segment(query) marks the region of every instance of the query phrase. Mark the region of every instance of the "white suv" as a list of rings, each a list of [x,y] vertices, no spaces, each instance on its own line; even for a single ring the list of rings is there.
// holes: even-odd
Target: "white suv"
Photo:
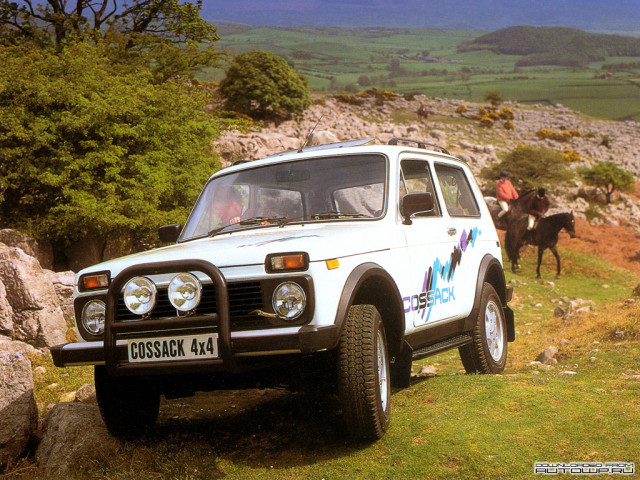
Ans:
[[[56,366],[94,364],[98,404],[110,433],[124,438],[137,436],[157,420],[160,395],[172,398],[191,395],[197,391],[263,384],[290,374],[297,378],[308,364],[316,366],[313,375],[327,376],[335,386],[349,433],[357,438],[378,439],[389,426],[391,386],[406,387],[410,381],[412,360],[457,347],[467,373],[500,373],[506,365],[507,342],[515,339],[513,312],[507,305],[513,291],[505,282],[499,240],[486,205],[467,165],[441,148],[414,140],[394,139],[387,145],[372,145],[370,139],[307,148],[235,165],[215,173],[206,184],[184,226],[170,225],[160,228],[160,237],[173,245],[108,261],[78,272],[74,298],[77,332],[82,341],[51,348]]]

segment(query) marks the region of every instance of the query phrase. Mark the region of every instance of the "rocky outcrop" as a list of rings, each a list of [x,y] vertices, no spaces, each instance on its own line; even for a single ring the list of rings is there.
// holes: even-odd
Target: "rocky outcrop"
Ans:
[[[67,327],[53,284],[46,276],[38,261],[33,257],[27,255],[21,249],[0,244],[0,294],[5,293],[2,297],[4,301],[0,300],[0,316],[2,324],[2,331],[7,332],[15,338],[37,347],[51,346],[65,342]],[[8,315],[12,318],[14,324],[8,327]]]
[[[43,424],[43,435],[36,454],[36,462],[48,478],[64,478],[74,465],[79,464],[89,458],[108,458],[116,453],[119,444],[117,440],[108,433],[97,406],[78,403],[58,403],[46,415]]]
[[[39,244],[36,240],[25,234],[13,229],[0,229],[0,242],[8,246],[19,248],[24,251],[27,255],[35,257],[39,262],[42,267],[48,269],[52,268],[53,262],[53,251],[51,246],[46,246]]]
[[[31,368],[31,363],[27,355],[28,347],[23,343],[0,337],[0,471],[8,464],[16,460],[25,450],[29,444],[32,434],[38,426],[38,415]]]
[[[75,279],[75,274],[73,271],[59,272],[55,272],[48,270],[44,270],[46,278],[52,283],[62,311],[65,321],[71,324],[74,322],[73,307],[73,303],[72,298]]]

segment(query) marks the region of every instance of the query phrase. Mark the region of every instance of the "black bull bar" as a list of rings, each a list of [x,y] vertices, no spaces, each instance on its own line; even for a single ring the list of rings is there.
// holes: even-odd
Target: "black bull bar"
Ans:
[[[189,371],[205,370],[215,365],[224,366],[224,370],[235,371],[236,363],[232,353],[229,305],[226,280],[220,270],[209,262],[202,260],[179,260],[177,261],[156,262],[131,266],[121,271],[115,278],[108,289],[107,297],[104,338],[104,357],[107,370],[110,375],[144,374],[153,372],[174,373]],[[198,271],[208,276],[215,285],[216,293],[216,314],[136,321],[117,321],[116,316],[118,300],[125,283],[133,277],[182,272],[187,271]],[[187,329],[203,327],[217,328],[219,357],[211,359],[183,360],[179,362],[169,361],[159,361],[148,364],[122,363],[116,346],[118,335],[151,331],[155,329],[162,330]]]

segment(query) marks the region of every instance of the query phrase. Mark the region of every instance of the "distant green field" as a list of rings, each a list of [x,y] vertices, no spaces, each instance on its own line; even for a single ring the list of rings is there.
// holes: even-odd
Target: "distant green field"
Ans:
[[[487,91],[496,91],[505,99],[525,103],[562,104],[591,116],[609,119],[640,119],[640,57],[617,57],[590,64],[588,68],[540,67],[515,68],[519,56],[497,54],[487,51],[456,53],[457,46],[484,33],[472,31],[403,29],[370,29],[348,30],[333,28],[280,28],[237,26],[224,26],[219,28],[220,38],[216,48],[235,54],[255,49],[266,49],[286,58],[297,71],[308,77],[312,90],[318,92],[357,91],[372,87],[391,90],[401,93],[422,93],[429,96],[455,98],[472,101],[482,101]],[[635,68],[614,71],[608,78],[602,64],[636,62]],[[204,73],[204,79],[218,81],[225,76],[222,69],[211,69]]]

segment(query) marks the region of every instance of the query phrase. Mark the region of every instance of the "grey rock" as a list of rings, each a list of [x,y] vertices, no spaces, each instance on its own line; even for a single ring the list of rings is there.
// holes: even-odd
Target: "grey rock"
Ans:
[[[0,472],[6,464],[19,458],[25,450],[38,423],[38,415],[34,392],[31,363],[27,355],[27,346],[21,342],[0,338]]]
[[[98,407],[79,403],[58,403],[46,414],[43,424],[43,436],[36,454],[36,465],[43,470],[47,478],[64,477],[72,470],[73,466],[81,463],[90,458],[108,458],[116,454],[119,443],[115,438],[109,435],[100,415]]]
[[[37,347],[50,346],[63,343],[65,339],[67,327],[52,283],[45,275],[38,261],[33,257],[26,255],[21,249],[0,244],[0,281],[4,286],[6,298],[13,312],[13,337]]]
[[[544,349],[544,351],[539,354],[536,360],[544,364],[549,365],[558,363],[555,357],[559,351],[557,347],[553,346],[549,346]]]
[[[50,245],[45,246],[40,244],[35,240],[29,236],[13,229],[0,229],[0,242],[8,246],[19,248],[24,251],[27,255],[35,257],[44,268],[51,268],[53,264],[53,251]]]
[[[424,365],[421,369],[418,375],[430,377],[438,375],[437,374],[437,370],[434,366],[430,365]]]
[[[75,400],[81,403],[92,404],[97,404],[96,395],[96,391],[94,386],[89,384],[83,384],[76,392]]]

